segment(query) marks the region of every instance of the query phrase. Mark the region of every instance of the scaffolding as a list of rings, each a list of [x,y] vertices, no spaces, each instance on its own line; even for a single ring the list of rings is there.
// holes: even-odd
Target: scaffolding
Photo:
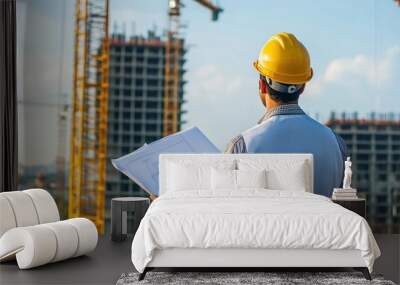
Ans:
[[[69,194],[68,214],[70,218],[77,217],[86,217],[94,222],[100,233],[104,233],[104,216],[106,165],[107,121],[108,112],[109,46],[108,24],[109,20],[109,0],[76,0],[74,52],[72,117],[70,147],[70,164],[68,184]]]

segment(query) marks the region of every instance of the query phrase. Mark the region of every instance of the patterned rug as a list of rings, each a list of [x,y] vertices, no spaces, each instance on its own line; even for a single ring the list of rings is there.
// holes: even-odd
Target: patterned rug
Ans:
[[[168,284],[176,285],[197,284],[229,285],[264,284],[282,284],[286,285],[299,284],[325,284],[329,285],[364,284],[395,285],[392,281],[384,280],[382,276],[378,275],[372,275],[373,281],[366,280],[361,273],[357,272],[148,272],[144,280],[138,282],[138,273],[132,273],[122,274],[117,283],[117,285],[155,284],[159,285]]]

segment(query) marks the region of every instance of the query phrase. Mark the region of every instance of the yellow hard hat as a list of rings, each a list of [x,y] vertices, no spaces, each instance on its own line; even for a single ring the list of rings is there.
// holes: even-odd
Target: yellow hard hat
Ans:
[[[271,37],[263,46],[260,52],[258,60],[253,63],[253,65],[260,74],[280,83],[291,84],[302,84],[310,80],[313,75],[313,71],[310,65],[310,58],[307,50],[299,40],[292,34],[283,32],[284,33],[279,33]]]

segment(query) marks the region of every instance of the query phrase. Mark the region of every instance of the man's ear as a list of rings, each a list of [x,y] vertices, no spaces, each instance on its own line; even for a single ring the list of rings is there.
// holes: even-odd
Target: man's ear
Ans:
[[[267,89],[266,82],[264,80],[260,79],[259,80],[259,91],[262,95],[263,94],[267,93]]]
[[[261,79],[259,79],[259,95],[262,102],[265,107],[266,107],[266,97],[267,89],[265,81],[264,81]]]

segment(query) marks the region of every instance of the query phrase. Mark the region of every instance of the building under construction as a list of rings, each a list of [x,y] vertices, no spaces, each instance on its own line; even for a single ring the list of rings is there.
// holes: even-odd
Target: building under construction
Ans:
[[[146,38],[137,36],[126,39],[125,35],[115,34],[111,37],[110,46],[109,99],[108,124],[106,203],[106,209],[110,209],[111,198],[125,196],[141,196],[146,194],[126,176],[115,169],[111,163],[111,159],[125,155],[137,149],[145,143],[149,143],[162,137],[165,133],[165,110],[166,99],[164,95],[167,91],[165,86],[167,81],[171,87],[176,83],[178,97],[175,114],[177,119],[169,122],[176,130],[180,130],[182,123],[182,105],[184,101],[184,74],[185,52],[183,40],[177,40],[175,46],[179,48],[177,53],[171,51],[173,55],[178,54],[177,60],[169,60],[171,69],[177,74],[176,79],[171,78],[170,83],[166,77],[166,42],[152,32],[149,32]],[[108,212],[105,220],[109,218]]]
[[[134,150],[143,143],[177,132],[181,124],[181,106],[183,102],[183,59],[185,51],[180,33],[180,10],[183,5],[177,0],[168,0],[168,25],[164,41],[150,33],[148,38],[134,37],[128,40],[123,36],[113,36],[111,43],[108,31],[109,23],[109,0],[76,0],[73,81],[73,90],[70,143],[70,161],[68,179],[68,217],[87,217],[95,223],[100,233],[104,232],[105,211],[106,195],[107,158],[115,157]],[[108,163],[109,191],[113,193],[110,197],[117,195],[133,195],[133,187],[118,182],[126,179],[110,172],[111,167]],[[212,12],[212,20],[216,21],[223,9],[208,0],[193,0]],[[110,61],[112,66],[112,72],[110,75]],[[109,112],[109,104],[114,104]],[[107,138],[111,139],[111,143],[107,143]],[[122,185],[116,188],[115,184]]]
[[[359,196],[367,198],[367,217],[368,221],[375,232],[396,233],[400,233],[400,120],[395,120],[394,115],[380,115],[378,119],[376,114],[371,114],[368,119],[358,119],[356,114],[351,115],[343,114],[338,119],[333,112],[327,124],[330,127],[339,135],[343,138],[346,144],[348,153],[353,162],[353,179],[352,186],[358,189]]]

